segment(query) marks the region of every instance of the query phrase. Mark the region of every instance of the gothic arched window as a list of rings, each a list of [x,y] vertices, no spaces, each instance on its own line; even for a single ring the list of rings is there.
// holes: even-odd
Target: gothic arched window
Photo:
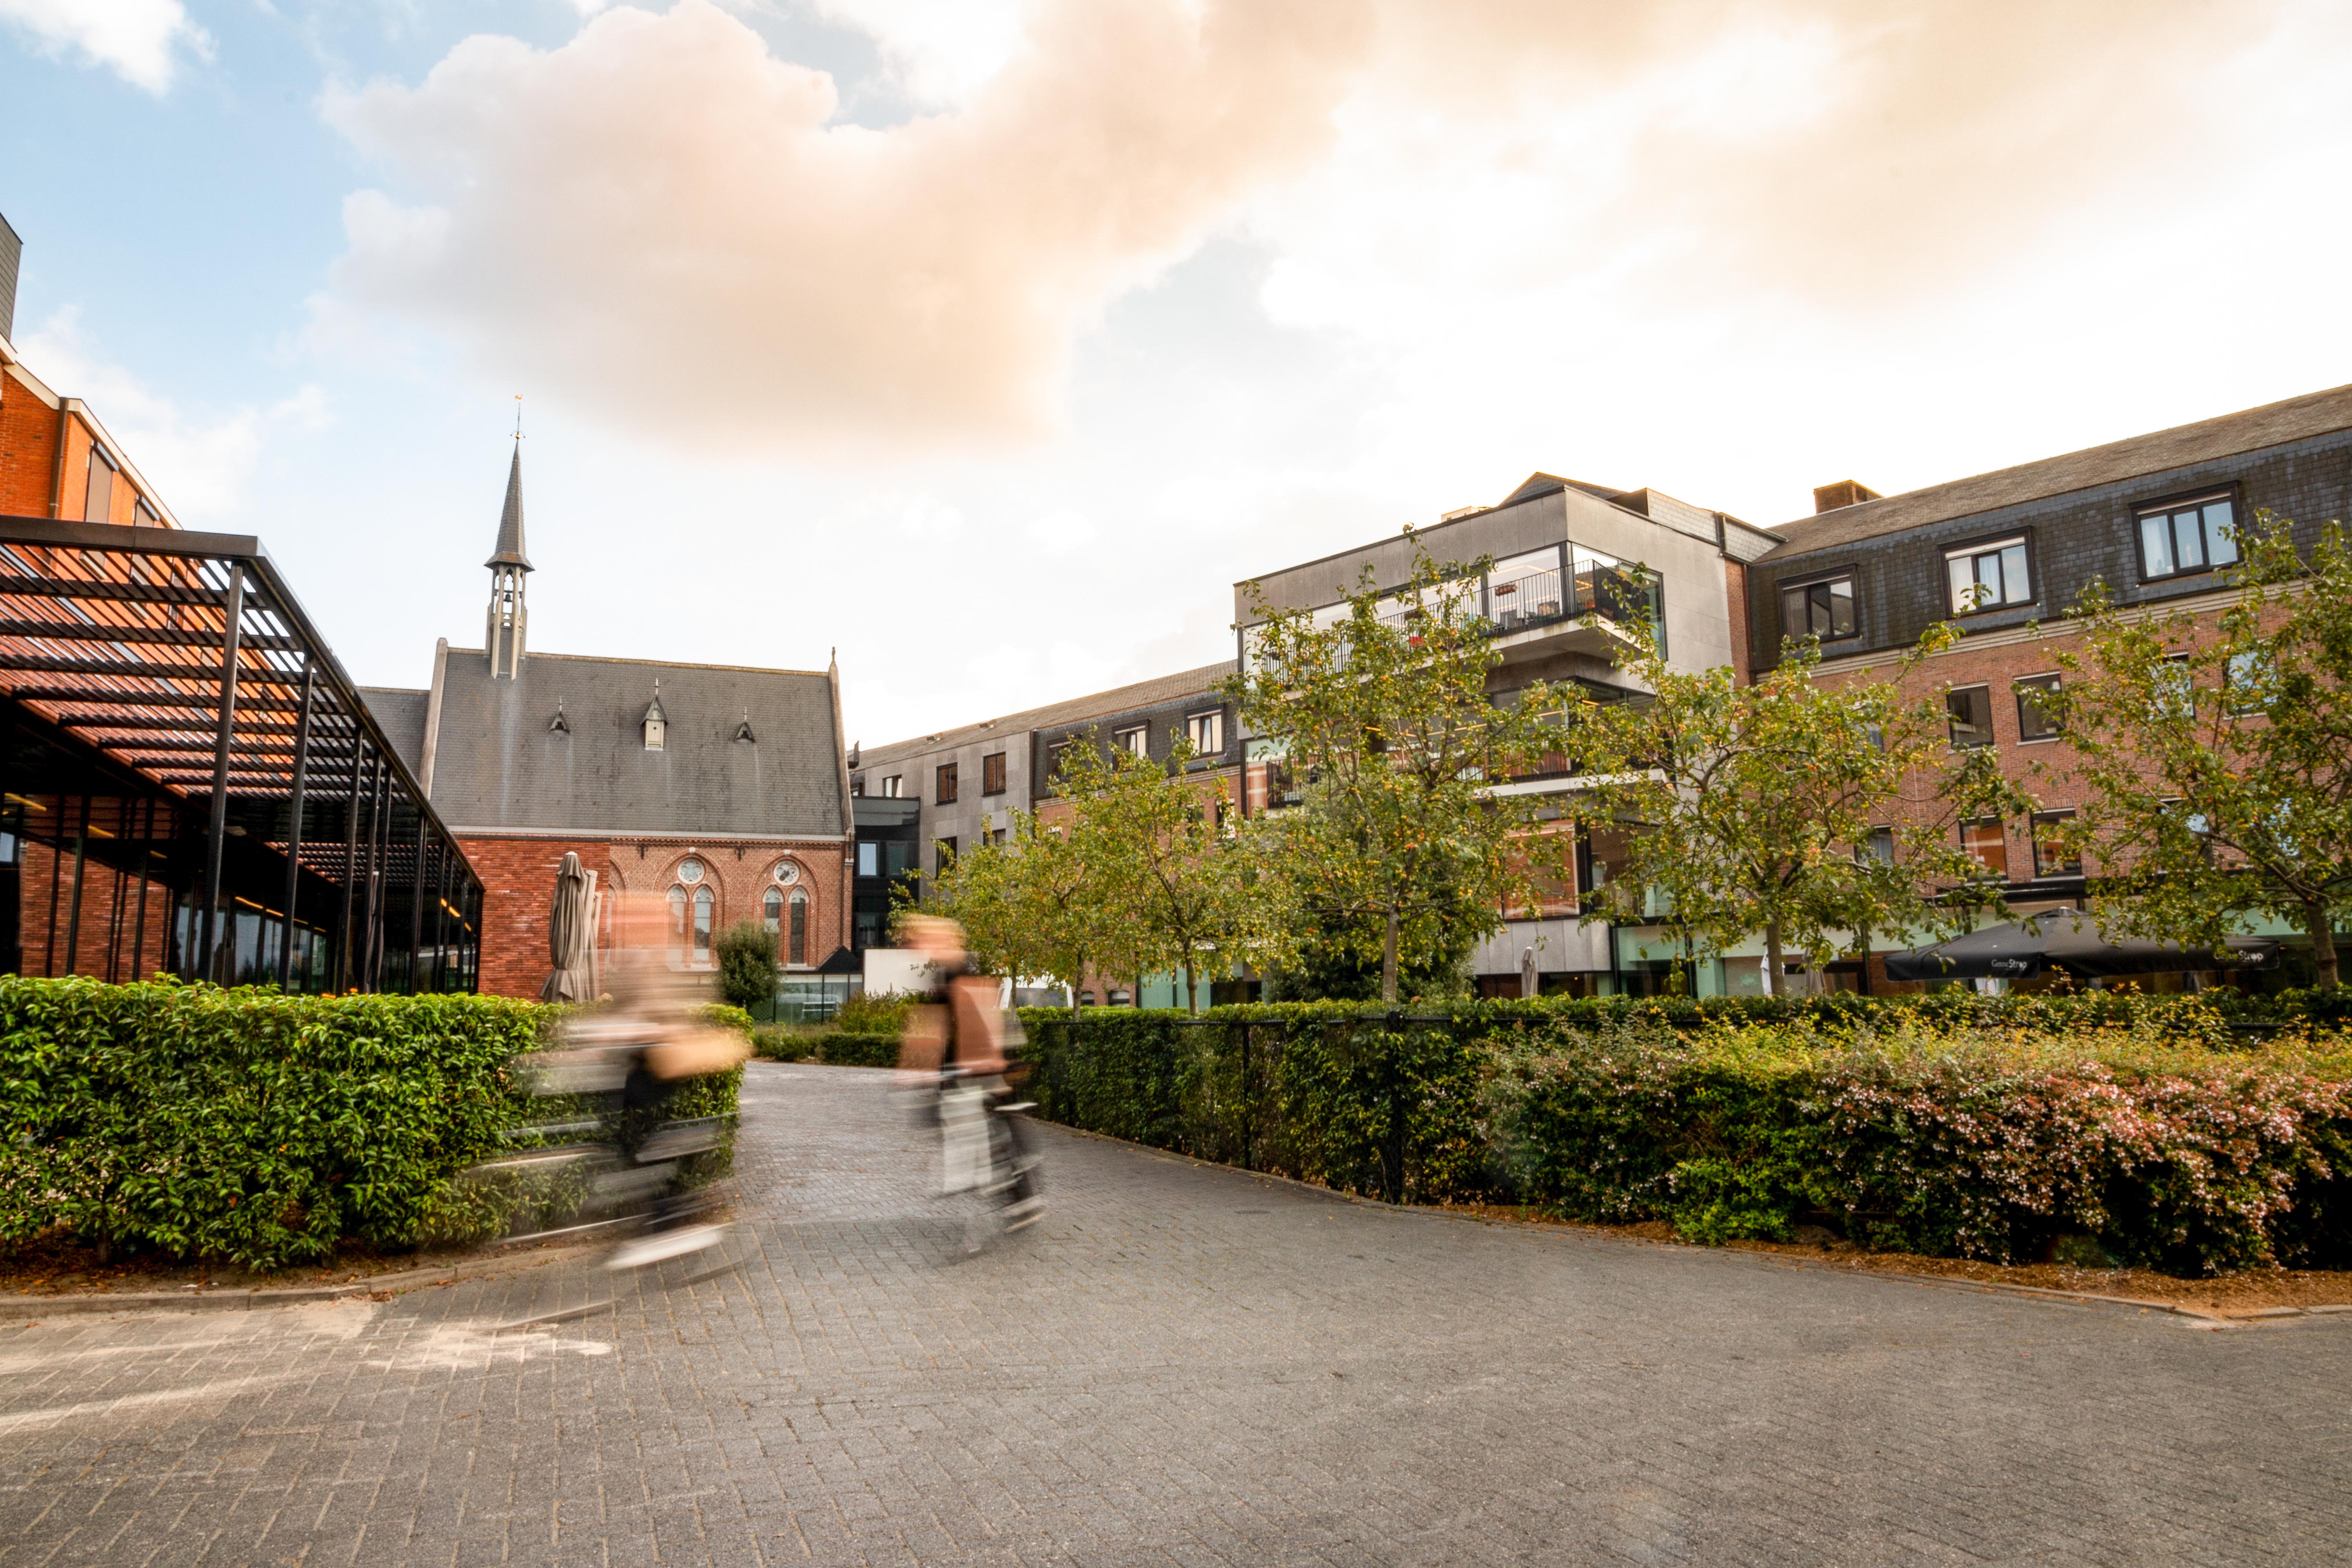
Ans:
[[[772,886],[765,892],[762,899],[764,925],[768,933],[772,936],[780,932],[784,899],[782,890],[778,888]]]
[[[686,943],[688,902],[686,889],[681,886],[674,886],[667,892],[669,920],[668,944],[675,956],[682,957]]]
[[[697,888],[692,896],[693,916],[693,961],[698,965],[711,961],[713,927],[715,911],[715,895],[708,886]]]
[[[804,892],[795,890],[790,900],[789,964],[802,967],[807,963],[807,933],[809,900]]]

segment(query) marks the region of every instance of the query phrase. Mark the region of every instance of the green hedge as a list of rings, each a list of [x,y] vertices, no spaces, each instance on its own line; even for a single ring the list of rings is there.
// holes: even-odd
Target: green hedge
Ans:
[[[828,1065],[875,1068],[896,1067],[899,1054],[899,1037],[895,1034],[833,1030],[817,1036],[814,1047],[814,1059]]]
[[[1160,1012],[1029,1013],[1034,1096],[1047,1117],[1116,1136],[1402,1202],[1528,1202],[1572,1219],[1668,1222],[1695,1241],[1788,1237],[1799,1223],[1823,1223],[1870,1247],[2008,1261],[2039,1259],[2064,1237],[2089,1237],[2114,1258],[2192,1274],[2267,1264],[2352,1267],[2352,1046],[2334,1031],[2252,1044],[2204,1002],[2120,998],[2068,1005],[1874,1007],[1790,1007],[1772,1023],[1549,1003],[1473,1005],[1423,1016],[1336,1005],[1222,1009],[1202,1020]]]
[[[536,1003],[466,995],[299,997],[256,988],[0,977],[0,1245],[61,1232],[89,1242],[270,1268],[326,1258],[348,1240],[400,1249],[427,1233],[457,1171],[509,1146],[500,1134],[545,1112],[509,1087],[509,1062],[534,1047],[555,1011]],[[740,1072],[695,1084],[676,1107],[680,1115],[732,1110]],[[711,1021],[734,1026],[730,1009],[713,1011]]]

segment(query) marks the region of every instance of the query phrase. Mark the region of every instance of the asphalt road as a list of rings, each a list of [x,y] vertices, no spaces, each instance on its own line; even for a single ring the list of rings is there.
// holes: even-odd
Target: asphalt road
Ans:
[[[908,1127],[879,1072],[755,1064],[746,1088],[741,1268],[696,1285],[627,1289],[610,1310],[520,1333],[497,1325],[608,1295],[607,1277],[583,1261],[363,1302],[244,1312],[60,1320],[0,1328],[0,1564],[932,1563],[2343,1563],[2352,1561],[2352,1320],[2316,1318],[2213,1332],[2170,1316],[1985,1295],[1710,1253],[1366,1207],[1047,1129],[1047,1220],[974,1260],[961,1258],[961,1202],[929,1195],[937,1153]]]

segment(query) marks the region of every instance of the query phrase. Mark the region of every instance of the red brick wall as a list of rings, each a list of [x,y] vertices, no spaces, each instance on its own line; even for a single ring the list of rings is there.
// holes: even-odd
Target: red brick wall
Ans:
[[[0,514],[42,517],[48,516],[59,414],[6,372],[0,372]]]
[[[1748,569],[1745,563],[1727,558],[1725,562],[1727,600],[1732,662],[1738,682],[1743,685],[1752,683],[1754,657],[1751,646],[1748,591]]]
[[[126,983],[151,975],[165,965],[165,935],[173,912],[172,893],[161,884],[149,885],[143,943],[138,941],[140,882],[94,860],[85,860],[79,935],[70,966],[68,962],[74,889],[74,864],[70,847],[61,855],[37,841],[24,845],[19,884],[22,973],[28,975],[73,973],[109,979],[110,945],[113,946],[113,979]],[[62,872],[56,889],[56,932],[52,951],[50,898],[52,874]]]
[[[847,869],[841,843],[820,841],[784,843],[723,838],[674,839],[572,839],[466,836],[459,842],[484,886],[484,920],[480,989],[484,994],[536,997],[549,973],[547,931],[556,871],[566,851],[578,852],[585,868],[599,873],[599,890],[663,896],[676,881],[678,864],[691,855],[706,867],[703,883],[716,894],[713,933],[739,921],[762,919],[762,898],[779,861],[789,858],[801,868],[800,879],[785,892],[805,889],[810,900],[807,963],[813,969],[847,941]],[[780,961],[787,955],[789,913],[778,933]]]

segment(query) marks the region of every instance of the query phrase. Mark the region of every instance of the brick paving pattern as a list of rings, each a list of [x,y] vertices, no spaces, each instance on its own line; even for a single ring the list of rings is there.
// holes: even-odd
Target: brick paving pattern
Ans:
[[[243,1312],[62,1320],[0,1329],[0,1564],[954,1563],[2341,1563],[2352,1560],[2352,1323],[2326,1318],[2216,1332],[2163,1315],[1974,1294],[1698,1252],[1385,1211],[1044,1129],[1052,1206],[1045,1224],[965,1261],[955,1205],[929,1196],[936,1154],[890,1099],[887,1074],[757,1063],[747,1082],[741,1268],[697,1284],[630,1289],[612,1310],[523,1333],[489,1331],[519,1317],[604,1299],[605,1276],[577,1263],[362,1302]]]

